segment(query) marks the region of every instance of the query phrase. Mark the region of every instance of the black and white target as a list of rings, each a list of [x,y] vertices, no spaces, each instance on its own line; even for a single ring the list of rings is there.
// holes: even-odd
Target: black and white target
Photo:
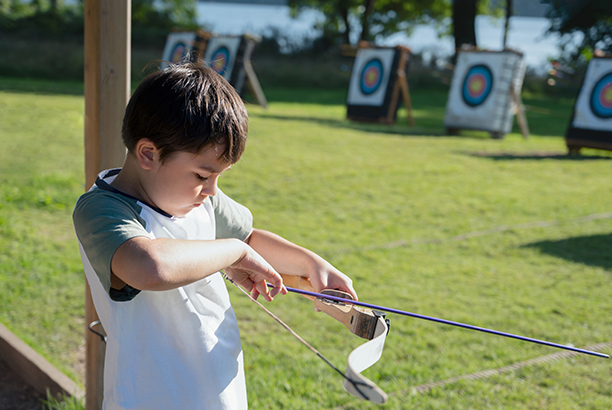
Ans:
[[[575,105],[574,118],[572,122],[573,127],[577,128],[604,131],[612,131],[612,59],[601,59],[595,58],[589,63],[581,89]]]
[[[233,71],[241,41],[241,37],[221,36],[210,38],[204,57],[204,61],[208,63],[211,68],[221,75],[229,82],[232,77]]]
[[[513,119],[511,90],[519,94],[524,76],[524,62],[520,54],[508,51],[500,52],[468,51],[460,51],[458,56],[453,75],[446,108],[444,123],[447,129],[473,129],[505,134],[511,131]]]
[[[395,53],[394,49],[363,48],[358,50],[352,70],[347,99],[347,105],[368,106],[381,106],[384,104],[391,72],[393,68]]]
[[[168,65],[168,62],[176,64],[183,62],[186,56],[192,51],[196,37],[196,32],[175,32],[168,35],[162,56],[161,69],[165,69]]]

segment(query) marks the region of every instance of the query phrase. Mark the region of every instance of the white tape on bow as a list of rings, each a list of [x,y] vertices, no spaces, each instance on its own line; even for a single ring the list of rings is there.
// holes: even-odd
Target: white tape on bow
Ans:
[[[344,383],[345,390],[357,397],[381,404],[385,403],[388,397],[386,393],[370,380],[360,374],[379,360],[382,354],[388,330],[384,317],[379,317],[377,323],[373,339],[361,345],[352,351],[348,357],[347,363],[346,376]]]

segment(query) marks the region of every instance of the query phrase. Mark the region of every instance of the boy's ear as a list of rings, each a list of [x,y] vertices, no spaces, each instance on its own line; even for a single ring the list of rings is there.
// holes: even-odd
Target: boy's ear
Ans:
[[[154,168],[156,162],[158,162],[159,156],[159,152],[154,143],[150,139],[144,138],[138,141],[135,148],[135,153],[139,163],[142,168],[146,170],[150,170]]]

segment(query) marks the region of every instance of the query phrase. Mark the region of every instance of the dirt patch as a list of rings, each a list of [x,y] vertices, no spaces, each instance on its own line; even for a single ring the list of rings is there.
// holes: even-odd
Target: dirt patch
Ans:
[[[40,410],[44,409],[42,400],[46,399],[46,397],[38,393],[9,368],[6,363],[0,360],[0,410]]]

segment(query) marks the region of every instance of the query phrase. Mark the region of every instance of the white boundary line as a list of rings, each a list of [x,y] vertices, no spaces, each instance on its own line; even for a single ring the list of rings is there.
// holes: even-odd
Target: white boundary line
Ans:
[[[450,384],[463,380],[478,380],[497,375],[517,370],[524,367],[532,365],[575,356],[581,354],[581,353],[569,351],[562,351],[555,353],[516,363],[511,365],[496,369],[486,370],[466,375],[459,376],[440,381],[423,384],[409,389],[409,390],[421,393],[428,391],[432,389]],[[612,342],[605,342],[584,347],[588,350],[598,351],[603,349],[612,347]],[[399,394],[406,394],[403,392]]]

